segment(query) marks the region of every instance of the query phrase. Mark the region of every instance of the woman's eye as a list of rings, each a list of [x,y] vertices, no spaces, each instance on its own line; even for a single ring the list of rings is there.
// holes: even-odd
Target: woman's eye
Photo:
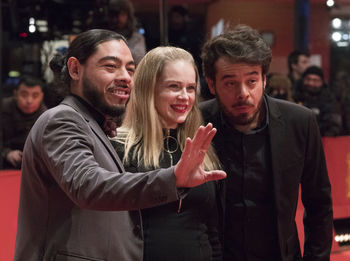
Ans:
[[[172,84],[168,86],[171,87],[169,88],[175,89],[179,88],[179,86],[175,84]]]

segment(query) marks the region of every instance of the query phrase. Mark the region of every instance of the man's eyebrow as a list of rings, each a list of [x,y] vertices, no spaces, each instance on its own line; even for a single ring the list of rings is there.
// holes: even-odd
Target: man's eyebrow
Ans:
[[[98,62],[100,63],[105,61],[107,60],[111,60],[116,62],[121,63],[121,61],[118,57],[114,56],[104,56],[106,57],[102,57],[101,60],[100,58]]]
[[[259,72],[257,71],[252,71],[246,74],[247,75],[259,75]]]
[[[119,58],[115,56],[104,56],[106,57],[102,57],[101,60],[100,58],[98,62],[101,63],[105,61],[111,61],[109,60],[116,62],[116,63],[121,64],[122,62],[123,61]],[[128,65],[134,65],[135,67],[135,62],[133,61],[131,61],[126,64]]]
[[[226,74],[224,75],[223,75],[221,79],[224,79],[222,80],[229,78],[234,78],[238,75],[234,74]],[[245,76],[255,75],[259,75],[259,72],[257,71],[252,71],[247,73],[246,72]]]

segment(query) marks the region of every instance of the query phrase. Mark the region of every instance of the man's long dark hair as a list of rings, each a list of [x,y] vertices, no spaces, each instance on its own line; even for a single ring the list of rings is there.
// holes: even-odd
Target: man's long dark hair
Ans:
[[[77,36],[71,43],[65,55],[59,54],[55,55],[50,62],[50,67],[54,74],[54,82],[52,83],[53,91],[62,99],[70,93],[70,86],[71,78],[69,74],[67,66],[67,62],[70,57],[75,57],[81,64],[85,64],[89,57],[95,53],[99,44],[112,40],[123,41],[126,43],[126,39],[121,35],[115,32],[109,30],[99,29],[93,29],[82,33]]]

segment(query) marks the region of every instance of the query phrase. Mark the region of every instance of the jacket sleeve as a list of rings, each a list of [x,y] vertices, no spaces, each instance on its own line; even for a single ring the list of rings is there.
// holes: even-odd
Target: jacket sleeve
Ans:
[[[304,225],[305,239],[303,261],[325,261],[330,260],[330,254],[332,242],[332,236],[333,216],[331,194],[331,188],[328,176],[322,143],[315,117],[311,117],[309,121],[308,132],[308,137],[303,174],[301,182],[302,195],[302,201],[305,209],[304,216]]]
[[[208,223],[208,235],[209,239],[212,249],[212,260],[215,261],[219,261],[223,260],[223,251],[219,233],[220,229],[220,218],[222,213],[218,213],[222,208],[221,209],[219,190],[219,183],[217,182],[213,182],[215,186],[215,194],[216,196],[215,201],[216,203],[211,215],[209,218]]]
[[[178,196],[176,185],[176,179],[173,173],[173,168],[163,169],[142,173],[119,173],[115,162],[99,137],[90,127],[81,115],[70,109],[61,110],[41,120],[41,124],[31,137],[33,146],[39,151],[40,165],[48,175],[73,202],[81,208],[96,210],[133,210],[155,206],[177,200]],[[28,154],[33,152],[27,150]]]

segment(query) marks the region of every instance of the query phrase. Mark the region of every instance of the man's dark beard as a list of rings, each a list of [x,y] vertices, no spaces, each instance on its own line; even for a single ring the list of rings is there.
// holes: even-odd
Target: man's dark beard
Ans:
[[[258,116],[259,118],[259,112],[260,112],[263,101],[263,97],[261,95],[261,98],[257,107],[257,111],[250,117],[249,118],[247,117],[248,113],[243,113],[238,116],[234,116],[229,110],[227,110],[221,101],[219,96],[216,96],[218,103],[218,104],[226,117],[227,117],[232,127],[236,126],[245,126],[251,124]]]
[[[84,96],[91,104],[97,110],[104,115],[107,115],[114,118],[121,118],[125,112],[125,105],[121,105],[109,106],[105,103],[104,96],[104,94],[98,90],[98,88],[93,84],[85,77],[84,76],[83,83],[83,94]]]
[[[323,86],[322,86],[318,88],[312,87],[305,85],[304,88],[306,90],[308,94],[312,96],[316,96],[320,93]]]

